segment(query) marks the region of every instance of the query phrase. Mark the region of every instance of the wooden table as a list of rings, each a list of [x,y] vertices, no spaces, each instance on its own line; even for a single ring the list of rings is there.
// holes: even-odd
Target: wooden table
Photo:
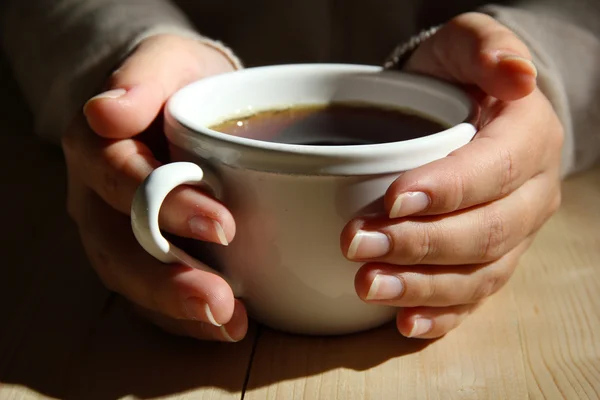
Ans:
[[[0,399],[60,398],[69,399],[165,398],[188,399],[385,399],[579,399],[600,397],[600,167],[564,183],[564,203],[558,214],[545,226],[506,288],[493,297],[457,330],[436,342],[402,339],[391,326],[363,334],[334,338],[308,338],[285,335],[255,326],[246,340],[233,345],[199,342],[168,336],[135,317],[123,300],[104,289],[89,266],[78,240],[77,232],[64,211],[66,185],[62,156],[59,149],[46,145],[32,135],[31,121],[13,85],[4,91],[0,109],[3,156],[0,160],[2,183],[1,215],[4,228],[1,243],[4,258],[0,278]]]

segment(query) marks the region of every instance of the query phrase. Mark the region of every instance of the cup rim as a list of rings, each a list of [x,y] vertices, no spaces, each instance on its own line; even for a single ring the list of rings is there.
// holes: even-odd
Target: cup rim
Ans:
[[[438,144],[450,143],[458,136],[468,134],[474,136],[479,117],[479,106],[475,99],[455,85],[435,78],[404,72],[388,71],[376,66],[349,64],[294,64],[254,67],[214,76],[190,83],[175,93],[168,101],[165,107],[165,122],[167,134],[170,141],[183,148],[190,147],[190,143],[198,145],[200,140],[208,141],[213,146],[235,148],[237,152],[269,154],[276,157],[272,162],[282,164],[282,159],[288,156],[291,163],[293,159],[311,160],[317,163],[327,160],[326,164],[344,164],[346,160],[356,163],[368,160],[370,164],[379,157],[387,158],[393,155],[400,157],[405,154],[422,152]],[[324,72],[337,72],[341,74],[356,73],[376,73],[382,78],[417,82],[427,88],[449,94],[461,101],[469,108],[469,113],[464,120],[444,130],[428,135],[412,139],[382,143],[333,146],[326,146],[270,142],[226,134],[211,129],[207,126],[194,126],[176,106],[177,100],[201,86],[231,79],[235,75],[251,75],[303,73],[322,73]],[[291,167],[287,168],[275,165],[268,166],[270,160],[263,160],[264,166],[243,165],[251,169],[262,169],[285,172],[305,169]]]

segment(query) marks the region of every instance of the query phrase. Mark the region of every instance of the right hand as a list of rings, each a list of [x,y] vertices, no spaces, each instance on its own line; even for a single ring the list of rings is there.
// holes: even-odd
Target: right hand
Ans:
[[[190,82],[212,75],[231,71],[235,68],[219,51],[192,39],[169,35],[158,35],[145,40],[109,79],[107,91],[89,100],[84,109],[84,114],[77,116],[62,139],[68,170],[68,211],[77,224],[85,249],[96,272],[107,287],[133,302],[138,310],[156,324],[172,333],[208,340],[239,341],[246,335],[248,323],[246,311],[242,303],[235,299],[230,286],[219,276],[183,265],[165,265],[148,255],[135,240],[128,217],[135,190],[151,171],[166,161],[167,148],[159,118],[165,102],[176,91]],[[179,187],[167,197],[160,214],[160,228],[178,236],[227,245],[235,236],[235,223],[231,214],[221,203],[191,187]]]

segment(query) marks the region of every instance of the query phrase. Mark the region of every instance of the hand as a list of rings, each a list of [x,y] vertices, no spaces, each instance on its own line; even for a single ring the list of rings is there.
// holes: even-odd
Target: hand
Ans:
[[[64,136],[63,147],[66,157],[69,181],[68,210],[78,226],[84,246],[94,268],[107,287],[131,300],[140,311],[158,325],[173,333],[204,339],[235,341],[242,339],[247,332],[247,315],[242,303],[234,299],[231,289],[221,277],[183,265],[164,265],[147,254],[135,240],[129,220],[130,206],[137,187],[153,169],[159,166],[166,152],[166,145],[159,116],[165,101],[177,90],[188,83],[206,76],[233,70],[233,66],[220,52],[191,39],[165,35],[148,38],[109,79],[108,91],[88,101],[84,109],[85,115],[78,116]],[[222,204],[192,188],[180,188],[169,196],[161,209],[160,226],[174,235],[227,245],[235,236],[235,224],[232,216]]]
[[[560,163],[563,132],[559,121],[547,99],[536,87],[536,71],[527,47],[510,31],[487,15],[468,13],[453,19],[419,47],[405,66],[407,70],[434,76],[464,85],[477,95],[482,107],[480,130],[472,142],[442,159],[403,174],[391,185],[384,198],[387,216],[376,218],[358,218],[347,225],[341,237],[342,249],[349,259],[366,263],[357,274],[355,283],[358,294],[363,301],[401,307],[397,317],[397,328],[407,337],[436,338],[452,330],[485,299],[497,291],[508,281],[521,256],[531,243],[535,234],[560,205]]]

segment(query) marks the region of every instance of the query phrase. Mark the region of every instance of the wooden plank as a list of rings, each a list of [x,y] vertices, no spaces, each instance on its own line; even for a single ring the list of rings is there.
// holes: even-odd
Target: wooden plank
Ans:
[[[413,340],[402,338],[393,325],[361,334],[335,338],[312,338],[287,335],[268,330],[259,336],[245,399],[315,399],[319,398],[352,400],[357,399],[441,399],[524,398],[527,394],[518,329],[514,312],[515,305],[510,292],[505,290],[478,310],[460,328],[438,341]]]
[[[517,311],[524,352],[530,398],[543,399],[563,398],[592,399],[600,398],[600,167],[590,172],[566,182],[563,187],[563,204],[560,211],[541,231],[532,247],[522,260],[522,266],[515,275],[511,286],[518,305]]]

